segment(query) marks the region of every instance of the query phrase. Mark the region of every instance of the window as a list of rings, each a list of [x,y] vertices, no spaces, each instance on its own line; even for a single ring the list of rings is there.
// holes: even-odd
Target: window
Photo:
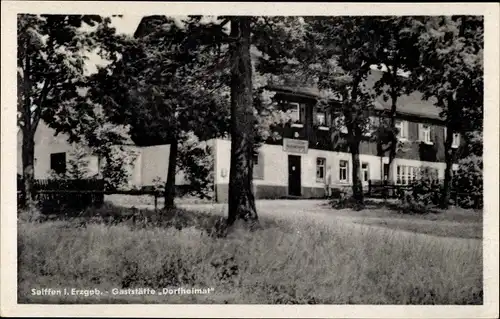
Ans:
[[[326,116],[325,112],[317,112],[316,115],[316,124],[319,126],[326,126]]]
[[[405,180],[406,184],[407,185],[412,183],[412,172],[411,172],[413,167],[406,166],[405,169],[406,176]]]
[[[367,184],[370,178],[369,173],[369,164],[367,163],[363,163],[361,164],[362,176],[362,181]]]
[[[397,175],[396,184],[400,185],[401,183],[402,185],[402,166],[399,166],[398,164],[397,169]]]
[[[373,117],[369,117],[366,122],[363,129],[363,135],[366,136],[371,136],[374,129],[375,123],[374,125],[375,120]]]
[[[326,159],[324,158],[317,158],[316,167],[316,181],[319,182],[324,182],[325,180],[325,173]]]
[[[385,163],[383,165],[383,170],[384,180],[388,180],[389,174],[389,164]]]
[[[348,161],[344,160],[340,160],[339,165],[339,181],[343,182],[347,182],[348,180]]]
[[[398,165],[397,168],[397,175],[396,184],[401,185],[408,185],[414,182],[418,179],[419,179],[419,168],[417,167],[408,166],[404,165]]]
[[[418,178],[418,168],[416,167],[410,167],[411,173],[411,182],[414,183]]]
[[[428,144],[432,144],[431,134],[431,130],[430,125],[425,124],[421,124],[419,125],[420,131],[420,140],[425,143]]]
[[[398,131],[398,135],[396,136],[400,139],[406,139],[407,137],[407,121],[397,120],[396,119],[395,126]]]
[[[287,113],[289,113],[291,117],[292,122],[292,126],[302,127],[302,123],[303,109],[299,103],[298,103],[293,102],[288,104],[288,108]]]
[[[454,133],[451,147],[454,148],[458,148],[460,144],[460,134],[458,133]],[[444,131],[444,136],[446,140],[447,134],[447,129],[445,126]]]
[[[66,155],[65,151],[60,153],[52,153],[50,156],[50,168],[57,174],[65,174],[66,172]]]
[[[341,132],[342,133],[347,134],[348,132],[348,130],[345,124],[345,119],[344,115],[340,115],[336,117],[334,123],[335,121],[335,128]]]
[[[460,134],[458,133],[454,133],[453,135],[452,148],[458,148],[460,144]]]

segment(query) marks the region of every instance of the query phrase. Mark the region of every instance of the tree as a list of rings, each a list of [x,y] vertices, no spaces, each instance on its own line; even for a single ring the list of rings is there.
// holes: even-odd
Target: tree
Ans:
[[[94,78],[95,83],[92,95],[97,102],[103,104],[107,114],[113,122],[131,125],[131,136],[135,143],[142,146],[162,144],[170,144],[168,171],[165,186],[165,207],[170,208],[174,206],[176,172],[179,162],[179,145],[186,141],[185,137],[187,133],[192,132],[202,141],[224,134],[228,129],[228,99],[224,91],[224,75],[219,71],[221,62],[215,54],[214,48],[207,46],[193,35],[188,25],[183,27],[177,25],[175,21],[163,16],[147,17],[148,22],[147,26],[148,32],[144,31],[134,39],[129,40],[120,60],[101,69]]]
[[[438,107],[442,110],[441,115],[445,120],[447,134],[444,142],[446,167],[441,199],[441,208],[447,208],[450,200],[450,188],[453,176],[452,166],[456,161],[457,153],[452,147],[454,134],[482,128],[483,98],[483,63],[484,33],[483,18],[478,16],[440,16],[421,19],[423,31],[419,36],[419,66],[413,70],[411,78],[414,86],[423,93],[425,98],[436,98]]]
[[[231,37],[237,38],[230,44],[231,52],[231,164],[229,182],[228,224],[232,225],[237,219],[253,222],[257,222],[257,215],[252,187],[253,169],[253,163],[252,159],[254,149],[253,145],[255,140],[254,129],[255,120],[253,108],[252,64],[250,55],[251,35],[251,17],[231,17]]]
[[[374,22],[372,17],[317,17],[309,19],[311,39],[316,45],[314,62],[311,67],[313,71],[318,73],[320,88],[331,93],[330,98],[336,100],[337,107],[338,125],[347,127],[347,141],[352,159],[352,182],[353,198],[358,205],[362,206],[364,202],[360,172],[359,147],[370,126],[370,117],[373,113],[373,97],[370,91],[365,88],[363,84],[370,70],[371,65],[378,63],[377,54],[380,50],[380,33],[373,29]]]
[[[220,48],[228,47],[229,59],[227,66],[230,71],[231,108],[231,160],[229,190],[229,205],[228,226],[232,225],[236,220],[243,220],[249,225],[257,225],[258,219],[252,187],[253,164],[252,160],[254,151],[266,133],[266,122],[259,115],[269,118],[272,107],[268,102],[264,107],[259,101],[254,101],[254,97],[266,92],[261,91],[262,86],[255,87],[253,81],[256,71],[261,75],[279,73],[283,66],[293,63],[292,58],[298,50],[293,45],[300,37],[300,18],[292,17],[248,17],[220,16],[208,21],[199,16],[189,17],[187,22],[191,35],[209,46]],[[258,51],[259,56],[252,59],[252,52]]]
[[[385,68],[380,79],[375,83],[374,88],[375,94],[382,97],[385,101],[391,100],[391,109],[382,111],[377,136],[377,151],[378,155],[383,157],[388,151],[389,176],[393,176],[392,172],[393,168],[392,164],[398,152],[405,149],[407,145],[403,142],[398,140],[398,132],[396,126],[396,122],[397,106],[399,97],[405,94],[411,93],[413,89],[405,75],[417,66],[415,64],[418,60],[418,32],[414,31],[420,27],[419,21],[412,17],[396,16],[398,17],[381,17],[375,20],[372,26],[381,36],[380,41],[380,49],[377,53],[378,66],[379,70]]]
[[[23,190],[28,208],[33,208],[34,204],[33,192],[34,166],[34,136],[40,120],[44,121],[58,133],[62,131],[69,132],[74,138],[72,123],[79,120],[66,116],[73,110],[77,109],[78,115],[91,114],[93,109],[79,105],[84,99],[81,89],[85,82],[85,62],[89,53],[96,49],[101,49],[101,54],[113,54],[111,48],[105,43],[111,43],[110,38],[114,37],[114,29],[109,26],[111,19],[93,15],[40,15],[20,14],[17,21],[18,27],[17,39],[18,43],[17,66],[18,92],[18,124],[22,133]],[[93,117],[89,116],[87,122]]]

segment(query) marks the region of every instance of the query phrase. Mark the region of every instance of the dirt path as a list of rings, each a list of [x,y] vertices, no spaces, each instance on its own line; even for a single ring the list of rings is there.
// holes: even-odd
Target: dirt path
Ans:
[[[470,239],[443,237],[409,231],[398,229],[391,229],[362,222],[368,220],[380,219],[391,220],[402,220],[402,218],[396,218],[389,216],[381,216],[380,212],[371,211],[367,209],[361,212],[357,212],[347,209],[339,210],[335,210],[331,208],[326,200],[257,200],[256,204],[259,215],[269,217],[293,221],[305,221],[336,228],[348,228],[349,230],[358,234],[370,232],[382,232],[396,234],[402,238],[416,237],[433,243],[438,242],[443,242],[461,245],[467,245],[471,243]],[[201,204],[193,203],[184,203],[180,201],[177,204],[179,208],[208,212],[216,215],[227,216],[227,204],[213,203],[205,203]],[[135,204],[129,200],[125,203],[120,203],[113,200],[114,205],[127,206],[129,207],[134,206],[141,209],[154,209],[154,204],[142,201]],[[410,222],[424,226],[433,221],[415,219]],[[472,240],[474,243],[478,240]]]

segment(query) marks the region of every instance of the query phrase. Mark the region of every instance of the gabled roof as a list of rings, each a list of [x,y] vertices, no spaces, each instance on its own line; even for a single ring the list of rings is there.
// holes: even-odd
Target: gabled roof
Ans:
[[[408,95],[403,95],[398,98],[397,114],[404,115],[415,116],[428,119],[443,120],[440,115],[441,109],[435,106],[435,99],[424,100],[422,92],[414,92]],[[323,97],[318,87],[306,86],[268,85],[268,89],[305,98],[317,100]],[[133,36],[139,37],[150,32],[152,26],[156,23],[162,23],[168,20],[166,16],[162,15],[143,16]],[[372,69],[364,83],[367,88],[373,88],[374,84],[382,77],[383,71]],[[385,110],[389,111],[391,108],[391,100],[384,101],[384,97],[380,96],[375,99],[375,109],[381,111]],[[256,61],[256,53],[252,51],[252,58]]]
[[[397,103],[397,113],[401,115],[417,116],[417,117],[440,120],[444,119],[440,115],[441,109],[434,104],[435,100],[433,99],[425,100],[421,92],[416,91],[408,95],[404,94],[399,97]],[[322,96],[320,90],[316,87],[304,87],[280,85],[269,85],[268,89],[284,93],[285,94],[291,94],[307,98],[316,99],[320,99]],[[381,78],[383,71],[375,70],[371,70],[367,78],[364,83],[365,87],[369,89],[373,87],[377,81]],[[378,96],[375,100],[375,109],[381,111],[385,110],[389,111],[391,108],[391,102],[390,97],[386,102],[382,96]]]

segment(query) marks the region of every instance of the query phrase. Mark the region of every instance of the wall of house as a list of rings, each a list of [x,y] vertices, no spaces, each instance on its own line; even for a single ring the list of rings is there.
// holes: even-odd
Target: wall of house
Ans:
[[[164,183],[168,171],[169,145],[161,145],[146,147],[141,147],[130,145],[123,145],[122,148],[126,151],[135,154],[135,158],[131,165],[124,165],[125,169],[129,174],[128,187],[137,187],[153,185],[153,180],[158,176]],[[68,143],[66,134],[61,134],[55,136],[55,131],[41,121],[35,134],[35,179],[45,179],[50,177],[51,154],[56,153],[65,152],[67,165],[72,157],[71,153],[77,149],[78,145]],[[97,156],[89,155],[84,159],[88,161],[88,168],[89,176],[93,176],[99,174],[99,160]],[[22,174],[22,134],[19,130],[17,138],[17,170],[18,174]],[[180,184],[185,183],[182,172],[179,172],[176,176],[176,184]]]
[[[169,156],[170,150],[170,145],[158,145],[156,146],[142,147],[142,161],[141,165],[142,185],[151,185],[155,184],[154,181],[158,178],[164,183],[166,179],[168,171]]]
[[[331,174],[331,180],[330,187],[335,188],[342,188],[352,186],[352,159],[350,153],[311,149],[305,154],[294,154],[283,151],[283,146],[264,144],[259,150],[259,173],[253,181],[255,198],[280,198],[288,196],[288,155],[297,155],[301,157],[301,182],[303,198],[317,198],[325,196],[325,181],[317,181],[316,176],[316,161],[318,157],[325,158],[326,162],[325,175]],[[230,164],[230,141],[218,139],[214,141],[216,145],[215,158],[215,177],[217,201],[222,202],[227,201]],[[388,158],[383,158],[372,155],[360,154],[360,164],[364,163],[368,164],[368,179],[381,181],[383,164],[388,162]],[[444,178],[445,163],[441,163],[397,158],[392,165],[403,165],[423,168],[428,167],[438,168],[439,178]],[[348,162],[347,181],[340,180],[339,166],[342,159]],[[395,181],[397,176],[395,168],[391,179]],[[367,182],[363,182],[366,187]]]
[[[317,108],[315,99],[311,98],[299,98],[293,95],[282,93],[277,94],[280,104],[285,109],[289,107],[288,103],[299,103],[304,113],[300,115],[303,127],[294,127],[290,125],[275,128],[276,132],[285,138],[292,138],[305,139],[309,141],[310,148],[339,152],[348,152],[348,147],[347,142],[343,133],[320,130],[317,126],[316,120]],[[399,151],[396,156],[400,158],[418,160],[429,162],[445,162],[444,149],[444,127],[441,121],[433,118],[425,118],[421,116],[403,114],[399,114],[397,118],[406,121],[408,126],[407,131],[409,144],[407,144],[404,151]],[[360,149],[360,154],[378,156],[377,143],[367,137],[361,142]],[[422,122],[431,126],[431,136],[433,143],[429,145],[425,143],[420,142],[419,126]],[[331,110],[326,110],[327,125],[331,123],[333,115]],[[281,145],[283,141],[276,141],[268,140],[269,144]],[[418,107],[421,101],[410,101]],[[378,117],[374,116],[375,123],[378,122]],[[405,108],[411,108],[411,105],[404,105]],[[428,102],[425,106],[432,106]]]
[[[35,158],[34,173],[36,179],[45,179],[50,177],[51,169],[51,154],[65,152],[66,154],[66,162],[70,161],[72,157],[72,152],[78,148],[77,144],[70,144],[67,140],[67,135],[61,134],[55,135],[55,131],[49,127],[42,121],[40,121],[34,136],[35,144]],[[17,170],[18,174],[22,174],[22,132],[19,130],[17,137]],[[88,161],[88,175],[91,176],[98,174],[98,157],[90,155],[84,158],[84,160]]]

